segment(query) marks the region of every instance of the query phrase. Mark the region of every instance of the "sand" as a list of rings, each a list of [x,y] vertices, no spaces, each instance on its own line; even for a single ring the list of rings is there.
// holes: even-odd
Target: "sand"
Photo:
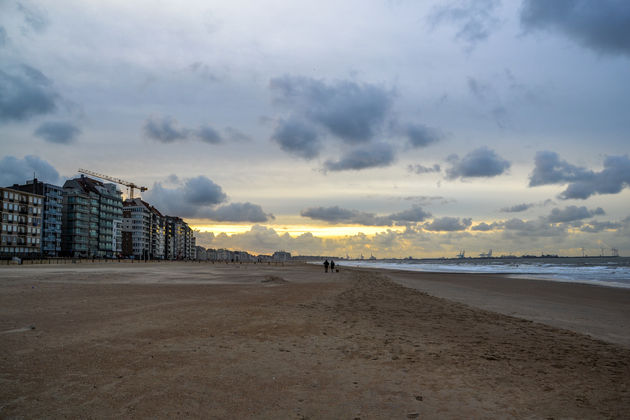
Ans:
[[[189,263],[131,264],[110,263],[93,265],[0,267],[0,418],[182,418],[361,418],[626,418],[630,410],[630,347],[539,322],[477,308],[401,286],[379,271],[342,269],[339,273],[324,274],[320,267],[303,265],[218,265]],[[525,288],[521,299],[557,300],[559,296],[524,282],[510,292],[470,276],[407,275],[389,274],[392,279],[432,285],[442,277],[445,284],[469,281],[503,294],[519,296],[519,287]],[[568,315],[580,305],[564,305]],[[561,284],[567,294],[574,285]]]

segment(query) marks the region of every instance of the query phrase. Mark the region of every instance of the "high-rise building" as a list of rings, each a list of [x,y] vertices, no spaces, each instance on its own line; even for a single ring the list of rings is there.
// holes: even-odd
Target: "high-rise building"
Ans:
[[[2,224],[0,242],[0,254],[4,257],[35,257],[41,255],[42,224],[44,197],[40,195],[7,188],[0,188],[0,211]]]
[[[66,181],[63,187],[64,191],[62,234],[62,252],[67,255],[82,257],[116,257],[122,252],[122,229],[118,228],[122,221],[122,194],[117,188],[115,184],[106,183],[84,176]]]
[[[41,246],[42,256],[49,257],[58,257],[61,253],[62,229],[62,215],[63,199],[62,195],[63,189],[59,186],[42,182],[34,179],[21,185],[16,184],[9,188],[12,189],[44,196],[44,207]]]
[[[172,216],[164,216],[165,224],[165,258],[173,260],[185,260],[194,259],[195,255],[194,250],[195,244],[195,240],[192,229],[181,218]]]
[[[126,251],[136,258],[141,259],[164,259],[165,245],[165,237],[164,216],[154,207],[139,198],[125,200],[123,204],[123,215],[122,230],[131,234],[130,238],[132,247]]]

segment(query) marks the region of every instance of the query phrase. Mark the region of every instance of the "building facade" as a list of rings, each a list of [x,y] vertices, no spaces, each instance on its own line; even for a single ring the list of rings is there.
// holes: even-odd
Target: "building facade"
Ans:
[[[63,188],[59,186],[42,182],[35,179],[22,185],[14,185],[10,188],[16,190],[33,193],[44,197],[44,204],[41,248],[42,256],[47,257],[58,257],[61,253],[62,231]]]
[[[123,207],[123,217],[122,228],[123,232],[130,233],[131,247],[131,254],[128,249],[125,253],[126,256],[133,256],[137,259],[165,259],[165,225],[164,216],[154,207],[139,198],[125,200]]]
[[[44,197],[40,195],[7,188],[0,188],[0,195],[1,203],[0,207],[1,217],[0,255],[4,258],[19,257],[25,258],[41,256],[41,250]]]
[[[115,184],[106,183],[84,176],[66,181],[63,188],[62,239],[62,253],[74,257],[106,257],[110,258],[118,256],[122,250],[122,229],[117,228],[122,222],[122,194],[117,188]]]

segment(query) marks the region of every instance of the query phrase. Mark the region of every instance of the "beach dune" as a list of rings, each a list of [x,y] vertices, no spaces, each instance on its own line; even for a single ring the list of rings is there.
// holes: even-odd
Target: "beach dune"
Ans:
[[[478,278],[478,292],[462,291],[457,282],[472,278],[468,275],[403,274],[369,270],[345,269],[324,275],[322,267],[303,264],[274,265],[169,263],[132,265],[111,263],[64,266],[1,267],[0,280],[0,417],[88,417],[167,418],[180,417],[229,418],[523,418],[625,418],[630,410],[630,348],[622,343],[628,337],[605,341],[586,334],[572,323],[559,328],[541,318],[557,318],[557,313],[545,315],[546,306],[536,302],[539,322],[477,307],[481,288],[534,301],[553,300],[566,295],[546,292],[544,286],[533,293],[525,283],[506,293],[500,278]],[[572,284],[557,284],[569,293]],[[564,306],[569,313],[581,304]],[[454,292],[474,296],[468,301]],[[415,288],[403,287],[404,282],[413,283]],[[589,305],[598,306],[596,298]]]

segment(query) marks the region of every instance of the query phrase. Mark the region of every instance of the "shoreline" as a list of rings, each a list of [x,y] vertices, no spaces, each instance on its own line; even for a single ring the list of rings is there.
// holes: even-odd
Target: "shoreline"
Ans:
[[[555,281],[551,280],[515,277],[501,274],[412,272],[403,270],[380,270],[375,268],[366,270],[375,270],[401,285],[438,297],[465,304],[469,306],[569,330],[630,348],[630,289],[613,287],[588,283]]]

